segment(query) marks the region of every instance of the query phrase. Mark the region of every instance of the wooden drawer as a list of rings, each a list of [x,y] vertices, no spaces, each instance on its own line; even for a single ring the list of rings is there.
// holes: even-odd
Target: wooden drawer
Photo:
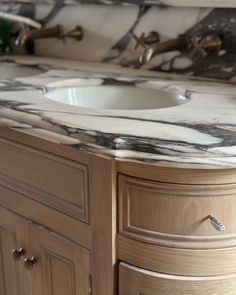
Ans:
[[[235,295],[236,285],[236,274],[220,276],[197,277],[168,275],[149,271],[139,268],[123,263],[121,263],[119,267],[119,295],[191,295]]]
[[[144,243],[135,239],[131,239],[121,235],[117,235],[116,242],[117,240],[117,256],[120,261],[124,261],[132,265],[135,265],[141,268],[148,269],[156,272],[173,274],[183,276],[209,276],[236,273],[236,247],[216,248],[209,249],[208,247],[203,248],[204,244],[203,242],[199,247],[200,249],[183,248],[173,245],[174,243],[169,247]]]
[[[26,147],[22,145],[13,143],[6,140],[0,139],[0,180],[1,184],[5,185],[16,191],[18,191],[26,195],[31,198],[43,203],[55,209],[63,212],[85,222],[89,222],[88,201],[88,169],[87,165],[72,161],[65,158],[53,155],[49,153]]]
[[[217,240],[225,238],[230,238],[235,239],[236,227],[236,184],[216,185],[189,185],[175,184],[146,180],[119,174],[119,232],[125,236],[159,244],[160,241],[199,241],[208,239]],[[214,216],[225,225],[225,231],[220,232],[215,229],[208,215]]]

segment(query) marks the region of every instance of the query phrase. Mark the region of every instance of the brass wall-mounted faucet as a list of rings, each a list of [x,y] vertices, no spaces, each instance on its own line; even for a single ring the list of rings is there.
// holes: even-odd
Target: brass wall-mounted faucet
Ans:
[[[61,39],[72,38],[78,41],[82,40],[83,36],[83,31],[82,27],[78,26],[77,26],[72,30],[68,32],[65,32],[63,27],[59,25],[56,26],[52,28],[38,29],[26,29],[22,30],[15,41],[15,43],[18,47],[20,45],[24,46],[25,45],[27,41],[33,41],[37,39],[57,38]]]
[[[145,50],[140,59],[140,64],[145,64],[149,63],[152,58],[157,55],[160,54],[178,50],[182,52],[185,51],[191,54],[200,54],[203,58],[209,54],[213,54],[217,53],[221,50],[222,46],[222,42],[219,36],[215,35],[209,35],[205,37],[191,37],[186,34],[182,34],[184,35],[180,35],[175,39],[170,40],[163,42],[158,41],[154,43],[149,46],[145,46]]]

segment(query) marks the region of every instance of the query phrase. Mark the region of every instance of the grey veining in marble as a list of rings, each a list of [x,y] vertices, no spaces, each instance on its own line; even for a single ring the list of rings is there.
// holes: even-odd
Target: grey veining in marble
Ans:
[[[80,24],[85,30],[84,38],[81,43],[69,39],[65,44],[62,40],[52,39],[42,40],[35,42],[35,54],[40,55],[75,59],[83,61],[116,64],[131,68],[138,66],[138,61],[143,52],[143,47],[135,51],[136,39],[143,32],[147,33],[153,30],[158,31],[162,41],[170,40],[181,34],[187,34],[193,37],[202,37],[212,34],[218,35],[222,41],[222,50],[217,54],[210,55],[204,58],[197,55],[176,51],[157,56],[147,65],[143,65],[143,69],[196,76],[214,78],[234,81],[236,74],[236,8],[206,8],[204,3],[217,2],[214,7],[223,2],[212,0],[204,1],[196,0],[188,1],[189,6],[197,5],[196,2],[202,3],[202,7],[174,7],[168,5],[176,4],[183,5],[185,0],[168,0],[156,1],[161,5],[144,5],[143,0],[137,5],[130,6],[88,5],[78,5],[76,0],[73,5],[68,5],[68,1],[51,1],[47,4],[43,1],[17,3],[13,1],[11,5],[3,5],[4,10],[30,17],[34,17],[46,27],[53,27],[59,23],[69,30]],[[17,48],[13,49],[17,51],[21,49]]]
[[[63,144],[68,144],[75,148],[111,158],[147,162],[163,166],[199,168],[236,168],[236,86],[212,81],[195,80],[181,77],[120,68],[115,66],[106,66],[91,64],[85,64],[39,58],[28,59],[21,57],[15,59],[15,63],[36,64],[46,71],[42,74],[34,77],[0,80],[0,124],[32,135]],[[175,88],[189,96],[191,101],[180,106],[153,110],[119,111],[90,109],[66,105],[52,101],[46,98],[43,89],[50,83],[74,78],[83,79],[83,83],[88,83],[94,78],[102,84],[121,84],[165,90]]]
[[[61,1],[55,0],[15,0],[14,2],[24,3],[47,4],[53,4],[57,2],[62,2],[65,4],[76,4],[80,3],[85,4],[93,3],[98,4],[104,4],[109,5],[107,4],[124,5],[155,5],[164,7],[168,6],[187,7],[236,7],[236,4],[234,0],[223,0],[225,1],[219,0],[59,0]],[[6,0],[1,0],[0,2],[4,3],[8,3],[10,1]]]

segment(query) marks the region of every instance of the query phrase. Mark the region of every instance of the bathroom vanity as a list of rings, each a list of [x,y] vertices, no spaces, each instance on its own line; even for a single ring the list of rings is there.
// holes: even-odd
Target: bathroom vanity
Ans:
[[[15,83],[6,84],[0,95],[0,278],[1,294],[20,295],[83,295],[87,294],[106,295],[116,294],[123,295],[234,295],[236,286],[236,193],[235,120],[232,95],[234,86],[222,84],[213,95],[216,85],[212,88],[202,82],[181,81],[171,82],[170,93],[186,95],[190,102],[176,106],[157,110],[133,111],[90,110],[58,103],[45,98],[45,91],[61,85],[68,87],[68,82],[63,81],[66,74],[81,77],[84,73],[81,64],[78,72],[67,65],[72,73],[55,69],[34,78],[15,79]],[[139,77],[131,73],[123,74],[116,70],[116,81],[139,87],[163,90],[169,89],[162,77],[145,78],[145,73]],[[88,85],[107,85],[108,81],[97,74],[89,74]],[[214,112],[209,114],[210,101],[214,100]],[[55,66],[56,62],[46,60],[44,64]],[[39,88],[49,82],[43,93]],[[82,80],[77,80],[76,86],[81,85]],[[190,88],[197,96],[191,95]],[[206,94],[210,98],[206,104]]]
[[[69,294],[117,294],[124,295],[149,294],[153,295],[178,294],[234,294],[236,285],[236,249],[235,240],[236,222],[235,218],[236,206],[235,197],[236,191],[235,170],[200,170],[165,168],[145,164],[116,161],[92,155],[40,139],[1,128],[0,151],[0,206],[1,246],[1,286],[4,286],[4,294]],[[224,222],[225,232],[218,232],[209,218],[210,214]]]

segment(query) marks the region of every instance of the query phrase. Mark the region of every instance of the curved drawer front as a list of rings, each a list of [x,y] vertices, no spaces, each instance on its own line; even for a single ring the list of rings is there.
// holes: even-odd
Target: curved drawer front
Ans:
[[[132,265],[135,265],[139,267],[162,273],[166,273],[184,276],[209,276],[236,273],[236,247],[212,249],[189,249],[169,247],[144,243],[135,239],[131,239],[121,235],[117,235],[117,256],[120,261],[124,261]]]
[[[236,235],[236,184],[218,185],[185,185],[150,181],[124,175],[119,175],[119,232],[124,235],[135,238],[151,242],[157,243],[163,239],[169,240],[173,239],[195,241],[200,241],[226,239],[235,239]]]
[[[205,294],[210,295],[219,295],[224,294],[231,295],[235,295],[236,285],[236,274],[222,276],[204,277],[178,276],[162,274],[154,272],[149,271],[139,268],[123,263],[121,263],[119,267],[119,295],[171,295],[169,294],[178,295],[201,295]]]

